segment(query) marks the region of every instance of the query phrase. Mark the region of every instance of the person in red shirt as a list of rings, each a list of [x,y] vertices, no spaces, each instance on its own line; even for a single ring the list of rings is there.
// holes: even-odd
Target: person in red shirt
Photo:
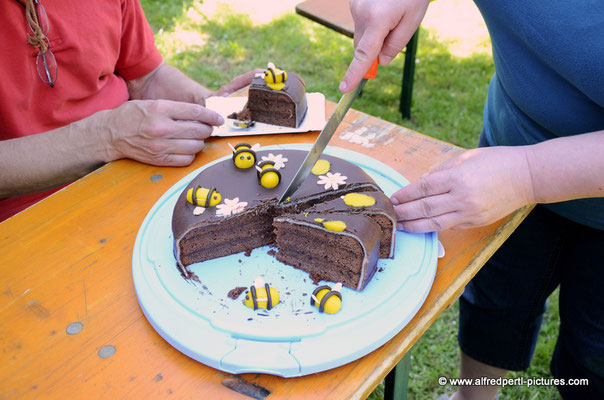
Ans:
[[[0,88],[0,222],[105,163],[122,158],[128,158],[159,166],[188,166],[203,148],[214,127],[224,122],[220,115],[204,107],[205,99],[213,95],[226,95],[249,84],[255,71],[239,76],[215,92],[203,87],[176,68],[165,63],[155,45],[154,36],[138,0],[115,0],[84,2],[73,0],[45,0],[43,5],[37,0],[10,0],[5,2],[0,18],[3,28],[3,39],[0,43],[0,74],[3,78]]]

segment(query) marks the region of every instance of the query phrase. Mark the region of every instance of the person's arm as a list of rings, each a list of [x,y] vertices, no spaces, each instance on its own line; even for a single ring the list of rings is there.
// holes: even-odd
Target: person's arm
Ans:
[[[533,145],[513,147],[490,147],[469,150],[437,167],[417,181],[394,193],[391,199],[395,207],[400,229],[410,232],[440,231],[450,228],[464,228],[488,225],[523,206],[534,203],[549,203],[575,199],[604,196],[604,130],[575,136],[552,139]]]
[[[402,50],[418,28],[424,16],[430,0],[350,0],[350,7],[355,26],[354,39],[354,57],[340,85],[340,90],[345,93],[355,88],[371,66],[374,60],[379,57],[380,65],[388,65]]]
[[[220,115],[202,106],[209,95],[226,95],[249,84],[256,70],[249,72],[234,79],[215,92],[206,89],[172,66],[162,63],[155,70],[141,78],[129,82],[131,100],[115,109],[98,112],[87,118],[54,130],[11,140],[0,141],[0,197],[7,197],[37,192],[67,183],[83,176],[104,163],[123,158],[130,158],[149,164],[161,166],[187,166],[204,147],[204,140],[210,136],[214,126],[221,125],[224,121]]]
[[[7,197],[41,191],[67,183],[83,176],[104,163],[123,158],[130,158],[150,164],[164,166],[182,166],[190,164],[197,153],[203,149],[205,138],[209,137],[213,128],[223,122],[218,114],[199,105],[162,100],[152,101],[128,101],[116,109],[97,112],[89,117],[54,130],[11,140],[0,141],[0,197]]]

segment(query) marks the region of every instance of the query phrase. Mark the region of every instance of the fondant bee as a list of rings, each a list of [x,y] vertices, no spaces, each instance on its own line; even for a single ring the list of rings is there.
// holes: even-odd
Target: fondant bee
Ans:
[[[255,151],[259,148],[260,144],[256,144],[252,146],[247,143],[239,143],[233,147],[229,142],[229,145],[233,152],[232,158],[236,167],[242,169],[247,169],[251,167],[255,164],[256,160],[256,155]]]
[[[285,87],[285,82],[287,79],[287,73],[283,70],[277,67],[271,62],[269,62],[267,70],[264,73],[264,77],[265,81],[270,88],[274,90],[281,90]]]
[[[188,202],[192,204],[197,206],[208,207],[215,206],[221,202],[221,195],[214,186],[210,189],[204,188],[200,186],[196,186],[195,188],[190,188],[187,192],[186,198]]]
[[[265,187],[270,189],[276,187],[280,183],[281,175],[278,169],[274,168],[275,162],[270,160],[267,160],[262,162],[256,166],[258,179],[261,186]]]
[[[258,277],[250,288],[249,292],[246,293],[246,297],[244,303],[247,306],[255,310],[259,308],[265,308],[269,310],[279,303],[279,294],[277,290],[265,283],[261,277]]]
[[[319,308],[319,312],[324,312],[330,314],[335,314],[341,309],[342,301],[342,297],[340,291],[342,287],[342,283],[338,283],[332,288],[326,285],[318,287],[314,290],[311,296],[311,305]]]

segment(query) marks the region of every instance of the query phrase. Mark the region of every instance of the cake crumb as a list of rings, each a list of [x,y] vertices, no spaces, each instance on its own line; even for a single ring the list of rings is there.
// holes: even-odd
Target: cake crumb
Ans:
[[[278,253],[273,249],[272,249],[268,251],[267,254],[273,256],[274,256]]]
[[[252,250],[253,249],[247,249],[244,253],[244,254],[246,257],[250,257]]]
[[[234,300],[238,298],[241,294],[241,293],[247,289],[246,287],[238,286],[240,287],[236,287],[230,290],[227,295],[228,297]]]
[[[378,270],[378,272],[383,272],[384,270],[383,266],[382,268],[381,266]]]

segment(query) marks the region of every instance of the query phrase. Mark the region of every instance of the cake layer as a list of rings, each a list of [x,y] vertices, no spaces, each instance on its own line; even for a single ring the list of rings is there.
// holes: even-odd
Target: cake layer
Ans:
[[[317,213],[304,213],[306,214],[284,215],[274,219],[276,244],[278,249],[277,260],[304,270],[310,273],[314,280],[340,281],[343,285],[356,290],[362,290],[374,274],[379,255],[379,247],[381,231],[378,225],[370,218],[361,214],[341,213],[332,213],[328,215]]]
[[[200,249],[194,252],[186,254],[181,254],[181,260],[183,265],[186,266],[203,261],[217,258],[246,251],[250,251],[253,249],[272,243],[272,240],[261,237],[252,237],[245,239],[239,239],[239,241],[227,241],[219,245],[209,248]]]
[[[340,235],[336,235],[314,228],[302,225],[280,231],[277,224],[275,244],[280,253],[282,250],[308,254],[308,258],[319,259],[329,264],[340,265],[345,265],[347,269],[356,274],[360,273],[362,269],[362,260],[356,256],[364,253],[361,245],[357,239]],[[350,263],[350,260],[357,259],[358,262]]]
[[[320,257],[309,255],[305,252],[299,252],[289,249],[282,249],[274,256],[281,262],[302,270],[308,273],[311,280],[316,284],[323,280],[333,282],[340,282],[344,286],[355,289],[359,286],[360,275],[353,273],[344,266],[329,263]]]
[[[179,249],[182,254],[186,254],[209,248],[227,243],[231,240],[260,236],[266,236],[270,243],[273,238],[271,225],[272,223],[272,215],[268,212],[265,214],[247,213],[236,218],[231,218],[226,220],[219,224],[215,223],[214,224],[202,225],[191,229],[183,236],[179,242]]]

